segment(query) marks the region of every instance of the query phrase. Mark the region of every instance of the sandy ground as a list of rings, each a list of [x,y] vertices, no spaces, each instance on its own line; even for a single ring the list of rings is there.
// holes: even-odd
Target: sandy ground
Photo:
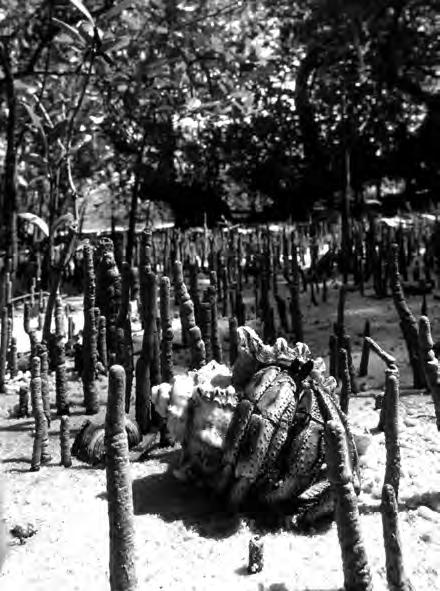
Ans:
[[[140,449],[132,451],[132,470],[136,541],[136,566],[140,589],[178,591],[227,589],[245,591],[332,591],[342,588],[343,580],[340,552],[335,523],[327,530],[303,535],[282,531],[257,532],[253,521],[230,516],[197,489],[177,482],[168,469],[177,459],[178,450],[172,448],[153,452],[147,460],[139,461]],[[31,522],[38,532],[22,544],[12,537],[0,581],[1,591],[108,590],[108,524],[105,471],[90,467],[74,459],[71,469],[59,467],[59,419],[54,418],[49,432],[53,461],[36,473],[30,472],[33,419],[9,419],[9,411],[18,400],[13,391],[0,399],[0,454],[6,485],[5,511],[8,528]],[[346,317],[348,329],[352,337],[356,367],[359,359],[362,328],[367,317],[371,321],[373,337],[398,358],[401,374],[400,416],[402,465],[400,491],[400,524],[406,570],[417,590],[440,589],[440,436],[436,429],[433,405],[429,395],[412,390],[406,354],[392,302],[351,293],[348,297]],[[385,460],[384,435],[372,433],[370,446],[362,459],[362,490],[359,500],[362,530],[376,591],[386,589],[384,551],[379,507]],[[374,395],[382,390],[384,379],[382,362],[371,358],[369,378],[359,380],[361,394],[350,402],[350,422],[360,429],[375,430],[379,413],[374,410]],[[327,356],[328,336],[335,317],[337,291],[330,289],[328,302],[317,307],[310,305],[308,296],[304,296],[305,339],[315,355]],[[248,540],[257,533],[262,533],[265,550],[265,564],[262,573],[247,575]],[[69,380],[72,405],[72,437],[83,421],[82,387],[72,371]],[[440,304],[430,295],[427,302],[435,336],[440,334]],[[408,300],[416,313],[420,311],[421,297]],[[102,378],[102,419],[105,409],[106,379]],[[21,329],[17,320],[15,327],[18,336]]]

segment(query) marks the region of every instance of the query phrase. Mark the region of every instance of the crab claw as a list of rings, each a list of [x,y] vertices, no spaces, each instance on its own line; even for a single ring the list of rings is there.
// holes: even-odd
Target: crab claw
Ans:
[[[264,419],[261,415],[253,414],[250,420],[247,432],[242,442],[235,471],[235,476],[239,478],[243,477],[249,479],[252,483],[256,478],[265,457],[274,429],[274,425]]]
[[[255,373],[244,389],[244,396],[253,403],[258,403],[261,398],[267,389],[277,378],[280,372],[279,368],[275,366],[270,366]]]

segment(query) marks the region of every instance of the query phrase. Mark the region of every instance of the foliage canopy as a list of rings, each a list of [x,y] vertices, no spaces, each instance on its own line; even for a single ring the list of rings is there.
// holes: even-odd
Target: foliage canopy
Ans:
[[[439,167],[440,107],[439,84],[440,11],[437,0],[305,0],[298,2],[279,0],[4,0],[0,1],[0,156],[3,161],[2,209],[6,228],[11,227],[13,211],[30,211],[46,218],[51,228],[59,216],[69,211],[78,216],[79,203],[97,186],[107,186],[114,207],[131,208],[135,220],[140,202],[164,200],[172,205],[179,223],[200,223],[205,208],[213,219],[228,214],[230,206],[282,216],[302,216],[318,201],[334,204],[335,197],[349,185],[359,207],[364,187],[388,177],[403,179],[408,197],[422,191],[434,194],[440,188]]]

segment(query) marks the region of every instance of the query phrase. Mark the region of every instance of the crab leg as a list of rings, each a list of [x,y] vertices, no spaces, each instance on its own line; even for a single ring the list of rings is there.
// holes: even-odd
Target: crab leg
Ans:
[[[297,402],[292,391],[292,398],[286,408],[280,419],[279,425],[275,431],[270,443],[264,462],[261,469],[261,473],[267,474],[269,481],[274,481],[279,472],[279,466],[277,461],[281,451],[287,439],[289,429],[293,421],[297,405]]]
[[[233,477],[235,462],[239,452],[240,444],[244,436],[253,412],[253,404],[248,400],[243,400],[238,403],[226,436],[223,462],[224,466],[215,487],[220,493],[224,491]]]
[[[360,491],[360,478],[358,465],[359,463],[357,450],[354,438],[350,428],[347,416],[340,408],[331,395],[326,394],[318,388],[315,391],[317,397],[317,401],[322,415],[326,421],[331,420],[340,421],[343,425],[345,434],[349,458],[349,462],[353,475],[353,484],[357,495]]]
[[[318,478],[324,459],[323,426],[321,420],[317,421],[311,420],[315,417],[320,418],[318,404],[312,390],[308,390],[303,394],[297,409],[296,415],[288,438],[291,442],[286,459],[287,467],[287,475],[278,487],[265,495],[264,499],[269,505],[284,501],[297,496]],[[301,413],[305,408],[310,408],[310,412]]]
[[[235,474],[238,480],[233,486],[230,493],[230,500],[232,504],[239,505],[242,501],[262,470],[263,464],[265,460],[276,429],[280,422],[281,418],[291,402],[294,395],[295,389],[292,379],[286,374],[281,376],[278,369],[278,380],[272,380],[272,384],[264,390],[255,408],[255,412],[250,419],[247,431],[241,442]]]

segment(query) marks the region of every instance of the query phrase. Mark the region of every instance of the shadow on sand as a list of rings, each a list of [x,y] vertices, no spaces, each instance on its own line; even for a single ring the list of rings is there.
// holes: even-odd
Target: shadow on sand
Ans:
[[[158,474],[152,474],[132,481],[134,515],[156,515],[168,522],[181,521],[185,526],[194,529],[200,536],[208,538],[225,538],[235,533],[244,518],[251,532],[259,534],[278,531],[287,527],[286,514],[262,509],[257,506],[249,507],[246,513],[231,512],[220,499],[211,494],[209,490],[197,486],[192,483],[185,483],[176,479],[171,470],[177,465],[180,454],[179,450],[167,450],[154,455],[155,460],[170,466],[166,472]],[[312,531],[294,529],[297,534],[308,535],[323,533],[331,526],[331,520],[323,520],[315,525]]]
[[[230,536],[237,531],[240,525],[240,516],[227,511],[217,500],[210,497],[205,490],[178,481],[171,472],[167,472],[159,474],[153,474],[133,481],[133,502],[135,515],[157,515],[167,522],[182,521],[186,527],[190,527],[203,537],[212,538],[222,538]]]
[[[21,456],[19,457],[10,457],[2,460],[1,463],[5,464],[12,463],[26,463],[30,464],[31,460],[30,457]]]
[[[27,419],[19,423],[18,422],[7,426],[2,426],[0,429],[0,434],[1,432],[5,433],[12,432],[29,431],[33,428],[34,424],[34,419]]]

